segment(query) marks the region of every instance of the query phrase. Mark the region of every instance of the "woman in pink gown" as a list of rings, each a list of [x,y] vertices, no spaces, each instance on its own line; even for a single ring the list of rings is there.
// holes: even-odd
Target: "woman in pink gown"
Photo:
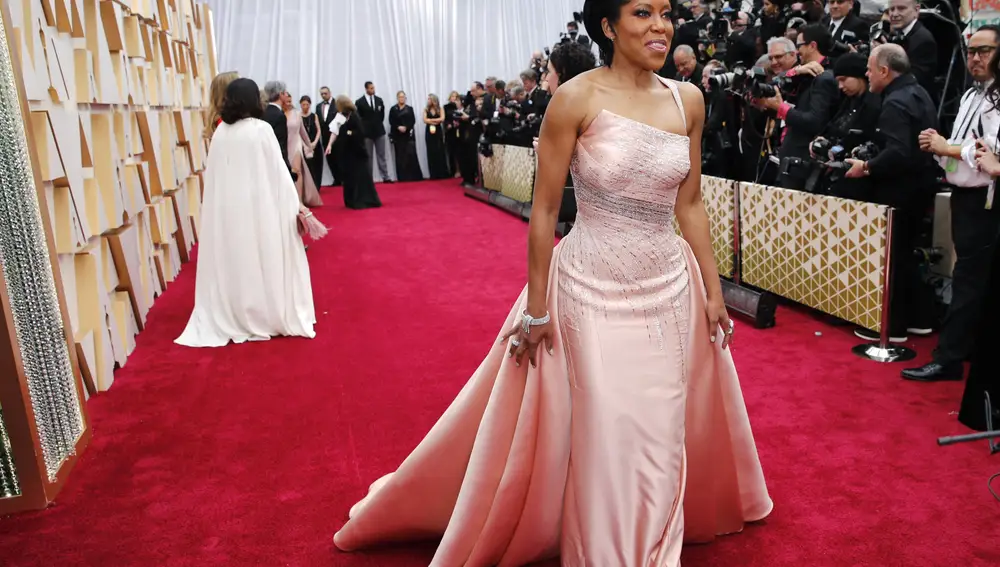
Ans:
[[[539,141],[538,166],[529,237],[529,282],[509,315],[499,340],[444,415],[396,472],[376,481],[333,540],[340,550],[353,550],[388,542],[442,538],[431,565],[438,567],[519,566],[560,555],[563,566],[639,567],[679,565],[683,541],[705,542],[767,516],[772,509],[728,343],[733,338],[710,245],[707,216],[700,195],[701,133],[705,110],[702,96],[695,86],[662,80],[653,73],[663,66],[673,33],[668,0],[586,0],[585,25],[610,65],[584,74],[561,86],[549,105]],[[567,171],[573,174],[579,213],[573,231],[553,249],[552,240]],[[673,232],[675,214],[685,238]]]
[[[296,110],[288,97],[285,109],[288,132],[288,157],[291,168],[298,174],[295,184],[302,204],[308,207],[318,207],[324,205],[308,166],[307,158],[311,157],[315,149],[316,144],[309,137],[304,125],[301,113]]]

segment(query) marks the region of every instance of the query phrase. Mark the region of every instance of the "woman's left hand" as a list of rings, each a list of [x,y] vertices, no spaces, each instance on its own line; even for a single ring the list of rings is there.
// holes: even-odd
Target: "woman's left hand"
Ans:
[[[721,348],[726,349],[733,342],[734,325],[727,312],[724,301],[721,299],[709,299],[706,308],[709,323],[710,341],[715,343],[719,326],[724,332],[724,336]]]

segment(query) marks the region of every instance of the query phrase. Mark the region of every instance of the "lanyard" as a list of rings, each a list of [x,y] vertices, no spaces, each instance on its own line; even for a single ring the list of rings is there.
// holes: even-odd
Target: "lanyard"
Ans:
[[[954,142],[961,144],[965,139],[974,118],[980,118],[977,129],[981,135],[981,115],[980,111],[985,101],[986,98],[984,94],[980,100],[978,105],[974,110],[970,108],[967,110],[969,110],[963,118],[964,122],[960,129],[956,131],[961,133],[957,136],[953,137]],[[973,90],[973,97],[977,96],[977,92]]]

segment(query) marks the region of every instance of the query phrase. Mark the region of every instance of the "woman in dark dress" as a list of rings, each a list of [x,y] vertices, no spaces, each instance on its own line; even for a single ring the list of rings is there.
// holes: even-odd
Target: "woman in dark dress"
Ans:
[[[446,148],[445,129],[444,125],[445,117],[438,98],[434,93],[428,96],[428,102],[425,108],[423,118],[425,125],[425,138],[429,175],[429,179],[448,179],[451,175]]]
[[[413,108],[406,104],[406,93],[400,90],[397,94],[397,104],[390,108],[389,119],[390,128],[389,137],[394,150],[397,180],[401,182],[424,180],[417,156],[414,131],[416,120]]]
[[[311,142],[311,146],[307,152],[306,162],[317,189],[321,188],[322,174],[322,152],[316,149],[321,147],[320,140],[320,125],[318,116],[311,112],[311,98],[305,95],[300,98],[301,118],[304,127]]]
[[[462,133],[460,129],[461,123],[461,119],[456,117],[460,112],[464,112],[464,106],[460,94],[456,91],[452,91],[449,97],[449,102],[444,106],[446,146],[448,157],[450,171],[455,178],[461,177],[461,170],[460,166],[461,154],[461,145]]]
[[[345,207],[352,209],[363,209],[381,207],[382,205],[373,180],[370,158],[366,148],[363,128],[354,103],[346,95],[339,95],[336,100],[337,115],[331,124],[331,132],[337,132],[331,138],[326,148],[326,154],[334,152],[341,166]]]

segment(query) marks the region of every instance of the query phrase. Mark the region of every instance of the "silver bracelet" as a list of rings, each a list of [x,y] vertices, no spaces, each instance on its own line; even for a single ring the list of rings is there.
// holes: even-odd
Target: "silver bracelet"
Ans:
[[[522,311],[522,332],[526,335],[530,334],[531,327],[544,325],[550,322],[551,318],[548,312],[541,318],[534,318],[527,313],[526,309]]]

